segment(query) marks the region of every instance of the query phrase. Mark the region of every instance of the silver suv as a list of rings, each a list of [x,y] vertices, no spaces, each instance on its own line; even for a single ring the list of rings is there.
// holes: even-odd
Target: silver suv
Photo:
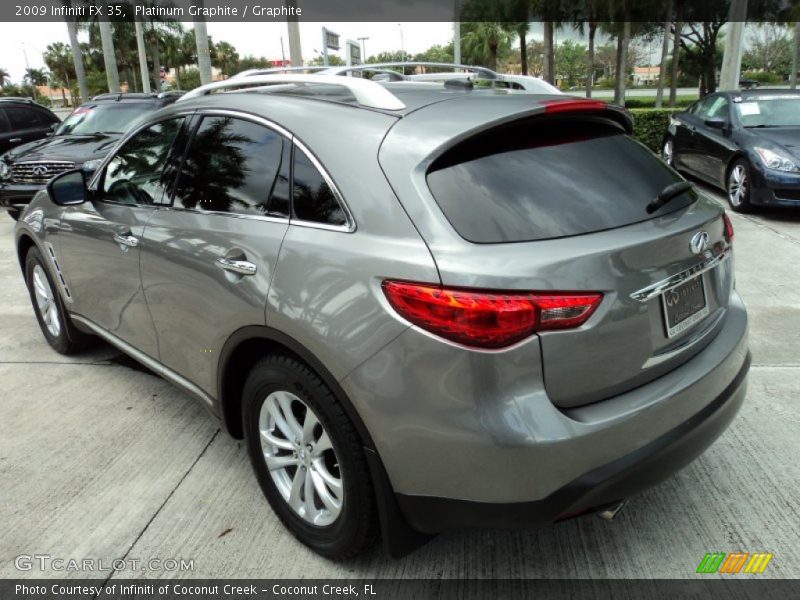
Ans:
[[[57,352],[78,351],[95,336],[109,342],[199,399],[233,437],[245,439],[257,478],[276,514],[301,541],[325,556],[340,558],[357,555],[381,533],[390,555],[403,555],[437,532],[467,527],[531,527],[598,510],[612,515],[626,498],[670,475],[702,453],[726,428],[743,402],[749,361],[746,311],[734,287],[731,225],[721,210],[630,136],[631,120],[625,111],[598,101],[426,83],[376,82],[354,77],[285,74],[243,78],[202,87],[148,119],[125,137],[90,178],[78,170],[58,176],[27,208],[15,231],[18,254],[42,333]]]

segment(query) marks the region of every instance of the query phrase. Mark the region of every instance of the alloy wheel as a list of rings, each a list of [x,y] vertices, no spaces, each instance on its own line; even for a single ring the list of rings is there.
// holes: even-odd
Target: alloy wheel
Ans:
[[[288,391],[277,391],[269,394],[261,406],[259,418],[259,431],[262,451],[270,476],[282,497],[295,513],[308,523],[322,527],[331,525],[341,513],[344,496],[344,487],[338,459],[327,431],[313,410],[299,397]]]
[[[61,332],[61,323],[58,310],[58,306],[55,295],[47,277],[42,267],[37,264],[34,268],[32,277],[34,293],[41,317],[50,335],[57,339]]]
[[[742,164],[738,164],[733,167],[729,176],[728,192],[730,201],[733,206],[738,207],[746,200],[747,188],[748,184],[746,168]]]

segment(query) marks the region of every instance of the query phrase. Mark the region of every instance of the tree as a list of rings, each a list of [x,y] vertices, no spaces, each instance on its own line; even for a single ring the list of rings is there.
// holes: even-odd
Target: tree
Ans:
[[[507,55],[510,50],[510,37],[503,23],[497,22],[464,23],[466,31],[462,36],[462,52],[476,60],[471,61],[489,68],[493,70],[497,70],[498,56],[502,54]]]
[[[346,66],[346,61],[339,56],[335,54],[328,54],[328,66]],[[314,58],[308,62],[308,66],[324,66],[324,55],[319,55]],[[386,61],[370,61],[373,62],[398,62],[393,60],[388,60]]]
[[[239,72],[239,57],[238,53],[232,45],[224,41],[220,41],[215,44],[215,60],[211,63],[219,69],[223,76],[228,77]]]
[[[366,64],[372,64],[390,62],[407,62],[412,60],[412,55],[406,52],[398,50],[390,52],[385,51],[377,54],[374,54],[367,59]],[[330,55],[328,59],[332,58]]]
[[[659,72],[655,106],[660,109],[663,104],[663,97],[666,78],[666,70],[668,58],[671,29],[672,11],[672,0],[667,0],[666,4],[665,17]]]
[[[533,40],[527,44],[527,51],[529,74],[538,77],[542,77],[544,69],[545,55],[544,43],[537,40]]]
[[[120,92],[119,76],[115,48],[111,28],[111,24],[108,20],[100,19],[98,25],[99,25],[102,47],[104,58],[104,64],[108,87],[109,92]]]
[[[69,17],[65,19],[69,37],[73,63],[80,93],[80,97],[82,101],[88,100],[89,94],[85,70],[83,62],[83,58],[77,36],[77,29],[76,22]],[[70,5],[70,0],[66,0],[66,4]]]
[[[210,44],[207,32],[206,24],[202,17],[198,17],[194,22],[194,32],[195,36],[197,61],[202,84],[207,84],[211,82],[211,65]]]
[[[414,56],[413,60],[421,62],[431,62],[454,63],[454,45],[452,41],[446,45],[434,45],[423,52]]]
[[[44,61],[51,73],[52,81],[60,87],[62,92],[62,99],[65,107],[67,103],[65,89],[71,89],[72,86],[71,82],[75,79],[75,72],[70,50],[68,46],[60,41],[47,46],[46,50],[43,56]]]
[[[776,74],[783,80],[790,75],[792,68],[792,62],[793,42],[784,26],[773,24],[764,24],[758,26],[750,35],[748,48],[742,56],[742,68],[746,71],[763,71]]]
[[[36,86],[47,85],[47,73],[43,69],[33,68],[27,68],[25,74],[24,79],[29,85]]]
[[[567,85],[571,87],[577,84],[581,76],[585,75],[586,57],[586,47],[578,42],[567,39],[560,44],[556,49],[555,54],[555,63],[557,66],[559,76],[563,76],[567,81]]]
[[[6,87],[10,82],[10,75],[8,71],[4,68],[0,68],[0,88]]]

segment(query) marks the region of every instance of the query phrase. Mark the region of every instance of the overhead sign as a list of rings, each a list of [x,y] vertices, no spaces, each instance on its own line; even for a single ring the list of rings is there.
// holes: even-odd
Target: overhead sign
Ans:
[[[361,48],[359,44],[352,40],[347,40],[345,45],[346,45],[346,61],[348,66],[354,66],[362,64]]]
[[[324,35],[324,40],[326,48],[334,50],[340,50],[339,38],[339,34],[333,32],[324,28],[323,27]]]

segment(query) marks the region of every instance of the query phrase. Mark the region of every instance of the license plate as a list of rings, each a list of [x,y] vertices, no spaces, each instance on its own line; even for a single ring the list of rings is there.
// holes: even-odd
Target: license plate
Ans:
[[[662,294],[662,304],[664,312],[667,338],[675,337],[703,319],[709,314],[709,308],[707,302],[702,274]]]

